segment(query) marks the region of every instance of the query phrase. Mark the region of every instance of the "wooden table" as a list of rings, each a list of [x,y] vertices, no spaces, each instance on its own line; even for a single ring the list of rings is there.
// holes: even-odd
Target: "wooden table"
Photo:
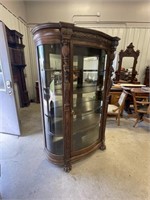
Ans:
[[[132,88],[131,91],[132,92],[140,94],[148,95],[146,96],[150,95],[150,87],[143,87],[139,88]],[[145,88],[145,89],[144,90],[144,88]]]

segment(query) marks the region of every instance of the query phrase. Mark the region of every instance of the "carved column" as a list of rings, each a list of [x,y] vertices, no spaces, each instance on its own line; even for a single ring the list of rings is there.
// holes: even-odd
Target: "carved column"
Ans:
[[[70,39],[72,34],[72,29],[63,28],[61,29],[62,39],[62,52],[61,50],[62,56],[62,68],[63,86],[63,102],[64,108],[63,106],[64,113],[63,117],[64,123],[64,169],[67,173],[68,172],[71,170],[71,140],[72,142],[71,133],[71,125],[70,127],[71,121],[71,65],[70,67],[71,59],[70,53],[71,53],[70,43]]]
[[[110,89],[112,86],[112,79],[111,81],[112,72],[114,71],[112,66],[115,55],[114,53],[116,50],[116,48],[118,44],[119,43],[115,41],[113,42],[112,43],[111,47],[107,53],[109,55],[107,55],[106,72],[107,72],[106,77],[108,77],[107,81],[105,81],[105,93],[103,99],[104,99],[103,104],[102,110],[104,118],[102,119],[101,120],[101,126],[100,133],[101,139],[100,137],[101,143],[100,148],[101,150],[105,150],[106,149],[105,140],[105,134],[106,124],[107,116],[107,112],[109,97],[109,93]]]

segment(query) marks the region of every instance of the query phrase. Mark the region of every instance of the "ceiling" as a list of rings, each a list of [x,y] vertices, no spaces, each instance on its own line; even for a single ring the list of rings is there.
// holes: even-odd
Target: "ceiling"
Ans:
[[[87,1],[96,2],[131,2],[129,3],[134,2],[150,2],[150,0],[77,0],[75,1],[84,2],[89,2]],[[35,1],[40,2],[45,2],[43,1],[48,2],[76,2],[73,0],[10,0],[13,1],[17,1],[32,2],[37,2]]]

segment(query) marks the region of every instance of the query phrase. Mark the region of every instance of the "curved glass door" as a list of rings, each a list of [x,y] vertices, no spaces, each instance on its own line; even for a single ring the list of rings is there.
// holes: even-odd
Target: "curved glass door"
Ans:
[[[72,151],[76,151],[89,146],[96,142],[99,138],[99,132],[100,114],[102,103],[102,95],[104,78],[105,68],[105,60],[106,58],[105,51],[103,50],[91,48],[88,47],[74,46],[73,51],[74,58],[73,59],[73,107],[73,116],[72,131],[73,129],[72,138]]]
[[[44,124],[46,147],[51,153],[58,155],[63,155],[63,123],[62,112],[63,108],[62,103],[62,76],[61,61],[60,48],[60,44],[45,44],[47,45],[42,45],[38,46],[39,69],[40,80],[41,84],[41,92],[43,100],[42,102],[43,104],[43,112]]]

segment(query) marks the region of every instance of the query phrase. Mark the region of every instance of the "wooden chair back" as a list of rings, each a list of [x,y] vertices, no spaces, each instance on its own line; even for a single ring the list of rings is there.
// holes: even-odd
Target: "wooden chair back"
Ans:
[[[134,92],[132,92],[133,99],[134,105],[134,109],[136,116],[136,120],[134,125],[132,126],[134,127],[136,126],[138,122],[145,121],[150,122],[150,119],[148,115],[150,115],[150,104],[149,95],[148,93],[142,94]]]
[[[127,95],[126,91],[122,90],[124,91],[122,92],[117,103],[117,105],[109,104],[108,103],[108,108],[107,115],[111,115],[116,116],[116,117],[118,124],[119,127],[120,123],[120,118],[123,111],[125,102]]]

